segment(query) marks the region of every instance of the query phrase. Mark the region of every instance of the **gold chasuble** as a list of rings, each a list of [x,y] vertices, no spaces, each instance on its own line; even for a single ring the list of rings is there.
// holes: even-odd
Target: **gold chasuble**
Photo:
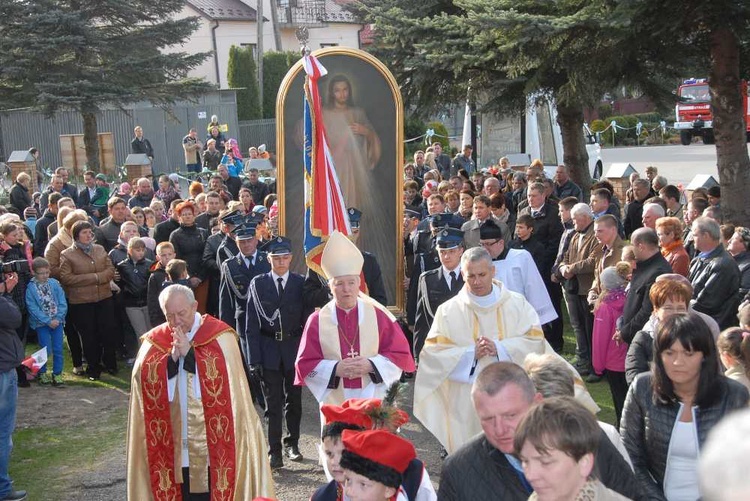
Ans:
[[[172,333],[166,322],[145,334],[133,369],[127,441],[127,492],[129,500],[182,500],[180,483],[189,482],[191,492],[211,492],[211,500],[249,500],[259,496],[275,497],[274,486],[268,461],[262,425],[252,403],[238,344],[238,335],[228,325],[212,317],[206,315],[200,318],[200,324],[192,340],[195,362],[194,373],[187,372],[187,423],[182,423],[181,394],[168,379],[168,362],[171,357]],[[189,466],[190,479],[183,478],[182,466]],[[189,465],[183,465],[183,446],[187,453]],[[182,426],[187,426],[187,440],[183,441]]]
[[[465,286],[455,297],[440,305],[420,356],[414,391],[414,414],[451,454],[482,430],[471,399],[471,387],[474,379],[486,366],[498,361],[511,361],[521,366],[529,353],[555,353],[544,337],[536,311],[522,295],[510,291],[499,282],[493,279],[492,295],[480,298],[470,295]],[[486,356],[475,362],[474,357],[475,342],[481,336],[494,341],[498,357]],[[580,377],[573,367],[568,364],[576,379],[576,398],[595,413],[599,408],[587,392]]]

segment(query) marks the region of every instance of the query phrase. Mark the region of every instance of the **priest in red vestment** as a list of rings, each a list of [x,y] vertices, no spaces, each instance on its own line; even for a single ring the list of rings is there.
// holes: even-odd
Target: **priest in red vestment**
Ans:
[[[296,371],[295,385],[307,385],[321,405],[328,404],[340,405],[348,398],[382,398],[390,385],[401,377],[402,372],[413,372],[415,368],[407,340],[393,315],[384,307],[359,291],[363,260],[362,253],[348,238],[336,230],[329,238],[323,251],[321,264],[332,291],[333,300],[309,317],[303,333],[295,365]]]
[[[243,501],[259,496],[274,497],[274,486],[266,452],[262,425],[252,403],[236,332],[226,324],[210,316],[197,314],[197,302],[190,288],[180,285],[172,285],[160,293],[159,301],[168,321],[145,334],[133,369],[127,441],[127,486],[128,500],[234,500]]]

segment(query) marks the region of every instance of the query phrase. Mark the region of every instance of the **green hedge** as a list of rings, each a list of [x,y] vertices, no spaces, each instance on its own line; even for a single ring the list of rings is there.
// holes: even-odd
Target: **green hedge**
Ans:
[[[600,132],[609,126],[613,119],[618,126],[626,128],[631,130],[624,130],[618,129],[616,134],[614,134],[614,145],[630,146],[643,143],[648,136],[646,129],[651,130],[658,126],[663,118],[658,112],[629,115],[618,115],[610,116],[603,120],[596,120],[592,122],[591,128],[593,132]],[[611,129],[601,134],[601,143],[604,145],[613,145],[613,135]],[[635,128],[640,121],[643,126],[640,138],[637,138]]]

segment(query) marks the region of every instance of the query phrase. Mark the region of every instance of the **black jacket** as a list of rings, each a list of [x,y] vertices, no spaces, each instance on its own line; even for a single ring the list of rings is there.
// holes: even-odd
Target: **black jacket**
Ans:
[[[131,152],[135,154],[145,154],[149,157],[154,158],[154,151],[152,146],[149,140],[144,137],[140,140],[135,136],[131,142]]]
[[[147,304],[150,322],[152,327],[160,325],[166,321],[166,319],[159,304],[158,297],[163,289],[163,284],[167,278],[166,272],[160,263],[151,268],[147,284]]]
[[[690,266],[689,278],[693,286],[693,299],[690,303],[695,310],[709,315],[715,319],[722,330],[737,324],[736,314],[740,299],[739,293],[740,281],[740,273],[738,265],[722,245],[719,245],[704,258],[698,256],[693,259]]]
[[[154,229],[154,239],[157,244],[164,242],[169,241],[171,233],[179,227],[179,222],[171,218],[167,220],[157,224]]]
[[[518,212],[520,215],[527,214],[533,217],[534,221],[533,239],[541,244],[542,250],[539,254],[539,258],[529,249],[536,262],[542,277],[549,277],[551,273],[551,269],[556,257],[559,245],[564,229],[561,221],[559,215],[558,205],[547,201],[541,208],[535,217],[532,215],[531,207],[526,207]]]
[[[188,270],[190,277],[197,277],[203,280],[206,276],[206,271],[202,265],[202,257],[208,235],[207,231],[194,225],[187,227],[182,225],[172,233],[169,238],[175,249],[176,258],[186,261]]]
[[[116,268],[120,276],[119,284],[121,288],[124,307],[140,307],[147,306],[147,292],[149,269],[153,262],[145,258],[137,263],[128,257],[117,264]]]
[[[255,184],[250,183],[249,181],[245,181],[242,185],[242,187],[248,188],[251,192],[253,199],[254,205],[262,205],[266,196],[270,193],[269,187],[266,183],[259,181]]]
[[[212,215],[207,212],[203,212],[195,217],[195,225],[199,227],[204,229],[210,233],[211,227],[211,219],[214,219],[218,217],[219,213]]]
[[[35,227],[34,236],[33,247],[34,256],[39,257],[43,257],[47,245],[49,241],[48,232],[48,227],[56,220],[56,216],[48,210],[44,212],[42,217],[38,219]]]
[[[418,358],[434,319],[434,315],[440,305],[457,295],[464,283],[460,270],[456,278],[456,284],[453,289],[449,288],[442,265],[436,269],[422,273],[418,280],[417,303],[414,328],[414,341],[413,352]]]
[[[746,251],[734,256],[733,256],[738,266],[740,273],[740,297],[744,298],[750,290],[750,252]]]
[[[21,326],[22,320],[22,315],[17,305],[8,296],[4,294],[0,296],[0,372],[6,372],[12,370],[19,365],[25,357],[23,344],[17,334],[16,330]]]
[[[229,178],[223,181],[225,185],[233,200],[238,200],[240,190],[242,186],[242,182],[239,177],[230,176]]]
[[[625,215],[623,223],[626,237],[629,239],[632,233],[637,229],[643,227],[642,219],[643,205],[644,205],[643,201],[635,200],[626,205],[625,210]]]
[[[632,462],[637,482],[645,492],[648,500],[665,500],[663,486],[672,431],[682,406],[678,403],[667,405],[656,403],[653,398],[652,375],[647,373],[639,376],[630,387],[625,403],[621,425],[623,441]],[[734,410],[746,408],[750,397],[746,388],[741,384],[721,376],[715,389],[716,399],[712,406],[703,408],[696,407],[694,411],[699,447],[702,447],[710,431],[725,415]]]
[[[518,474],[503,453],[493,447],[487,440],[485,436],[481,434],[447,457],[443,465],[438,495],[440,501],[494,500],[513,501],[526,501],[531,493],[522,483]],[[602,431],[599,445],[595,459],[595,472],[604,485],[630,499],[637,500],[642,499],[632,471],[622,456]]]
[[[658,276],[663,274],[672,273],[672,268],[660,252],[656,252],[653,256],[643,261],[639,261],[633,274],[627,299],[621,317],[618,321],[618,327],[625,342],[631,343],[636,333],[641,330],[648,320],[653,310],[653,306],[649,297],[650,289]]]
[[[127,204],[130,209],[137,207],[144,208],[149,207],[154,197],[153,190],[149,195],[145,196],[140,193],[134,196],[129,199]]]
[[[9,209],[23,218],[24,209],[31,206],[33,201],[28,189],[16,181],[13,185],[10,191],[9,198],[10,205]]]
[[[654,338],[651,332],[639,331],[633,339],[628,348],[625,363],[625,370],[626,380],[629,386],[633,382],[638,375],[650,371],[653,360],[654,346]]]

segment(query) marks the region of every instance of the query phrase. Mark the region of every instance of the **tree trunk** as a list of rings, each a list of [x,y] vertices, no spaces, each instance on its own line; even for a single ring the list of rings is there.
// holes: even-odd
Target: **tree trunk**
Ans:
[[[722,193],[722,213],[724,221],[747,227],[750,223],[750,204],[746,203],[748,186],[750,188],[750,159],[748,155],[743,103],[739,73],[740,53],[737,37],[727,28],[719,28],[712,33],[710,42],[711,66],[709,80],[718,169]]]
[[[564,152],[563,163],[569,169],[571,179],[582,188],[584,195],[584,201],[588,200],[591,185],[592,181],[588,165],[588,154],[586,149],[583,131],[584,117],[582,105],[576,103],[572,104],[565,104],[557,103],[557,122],[560,126]]]
[[[83,136],[87,162],[86,169],[96,172],[100,172],[98,133],[97,119],[96,114],[98,110],[95,105],[84,105],[81,110],[81,114],[83,119],[83,128],[84,132]]]

